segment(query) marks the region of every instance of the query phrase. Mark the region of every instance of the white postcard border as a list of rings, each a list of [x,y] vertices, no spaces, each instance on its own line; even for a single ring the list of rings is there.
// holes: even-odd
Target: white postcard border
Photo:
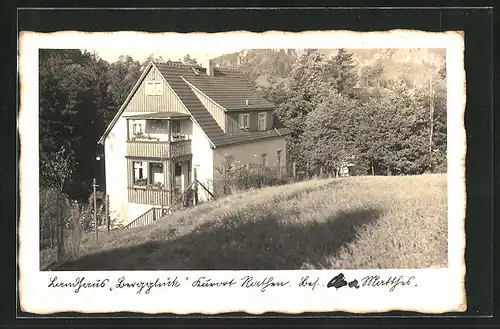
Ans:
[[[439,313],[466,310],[466,302],[464,281],[465,271],[465,157],[466,147],[464,122],[465,100],[464,41],[462,32],[432,33],[428,32],[395,30],[384,32],[314,31],[295,33],[273,31],[262,33],[253,33],[242,31],[212,34],[203,33],[183,34],[170,33],[160,34],[133,32],[94,33],[70,31],[51,33],[21,32],[19,46],[19,68],[21,91],[18,124],[21,142],[20,169],[19,279],[20,303],[23,311],[41,314],[69,311],[98,313],[124,311],[155,313],[163,312],[180,314],[199,313],[212,314],[241,311],[254,314],[272,311],[286,313],[345,311],[356,313],[381,312],[392,310],[408,310],[426,313]],[[228,52],[256,48],[446,48],[446,59],[448,94],[448,269],[367,270],[265,271],[157,271],[41,272],[39,268],[38,136],[38,51],[42,48],[90,48],[105,45],[112,47],[138,47],[142,44],[162,44],[162,51],[200,49],[207,50],[207,58],[212,50],[227,46]],[[382,278],[401,276],[412,283],[407,286],[398,286],[391,293],[388,287],[326,288],[327,282],[342,272],[348,281],[361,279],[368,275],[378,275]],[[55,276],[62,281],[74,281],[83,275],[88,282],[109,279],[111,289],[83,289],[75,294],[72,289],[48,288],[50,280]],[[166,280],[176,278],[180,287],[152,288],[147,295],[143,290],[139,295],[135,289],[119,289],[114,285],[122,275],[129,281]],[[290,282],[283,287],[268,287],[263,293],[260,288],[242,288],[240,279],[247,275],[253,276],[257,280],[273,277],[275,281]],[[192,281],[201,276],[209,277],[214,281],[233,279],[239,283],[230,288],[192,288]],[[297,285],[304,276],[319,277],[319,285],[314,290]]]

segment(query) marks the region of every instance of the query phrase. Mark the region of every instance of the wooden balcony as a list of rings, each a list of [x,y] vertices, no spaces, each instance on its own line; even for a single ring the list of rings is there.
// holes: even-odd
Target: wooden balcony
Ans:
[[[191,155],[191,140],[182,140],[169,142],[167,141],[144,141],[128,140],[127,143],[127,156],[150,158],[172,158],[182,156]]]
[[[157,189],[136,187],[128,187],[128,202],[132,203],[147,204],[159,206],[169,206],[169,191]]]

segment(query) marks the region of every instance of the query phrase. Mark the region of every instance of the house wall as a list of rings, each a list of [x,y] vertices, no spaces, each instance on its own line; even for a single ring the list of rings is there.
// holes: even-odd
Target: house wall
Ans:
[[[162,111],[187,113],[183,104],[178,99],[169,85],[164,80],[160,72],[155,67],[151,67],[145,78],[125,108],[124,112],[162,112]],[[148,97],[145,93],[145,87],[146,81],[151,81],[149,80],[162,81],[162,95],[150,95]]]
[[[128,203],[128,193],[127,189],[128,179],[126,153],[127,127],[126,118],[121,116],[111,130],[104,142],[105,152],[106,192],[109,196],[110,214],[116,218],[125,225],[139,216],[151,207],[150,205]],[[175,94],[169,85],[165,82],[156,68],[152,67],[124,110],[127,115],[140,114],[146,112],[173,111],[188,113],[184,105]],[[192,152],[193,156],[189,170],[192,174],[193,167],[198,167],[198,180],[209,187],[213,176],[213,157],[210,143],[200,127],[189,120],[182,120],[181,131],[190,134],[192,138]],[[163,91],[161,96],[145,96],[145,81],[152,79],[162,79]],[[209,196],[201,188],[199,195],[201,201]],[[187,184],[188,175],[183,176],[184,184]],[[186,165],[186,174],[188,169]]]
[[[205,134],[198,125],[194,124],[192,126],[193,133],[192,138],[192,155],[191,170],[194,174],[193,170],[197,167],[197,179],[207,187],[209,190],[213,179],[214,170],[213,169],[213,153],[209,142]],[[208,199],[208,195],[201,187],[199,190],[199,196],[200,200],[204,200]]]
[[[226,133],[233,133],[240,132],[239,123],[239,114],[244,113],[249,113],[249,131],[257,131],[258,127],[258,113],[263,112],[267,112],[267,130],[272,129],[273,125],[273,119],[272,110],[265,110],[259,111],[254,110],[246,112],[244,111],[226,112]]]
[[[222,162],[225,158],[226,154],[232,156],[233,161],[239,161],[240,165],[251,164],[261,164],[261,154],[266,153],[267,155],[266,160],[268,168],[269,167],[275,166],[277,162],[277,151],[281,149],[281,162],[283,166],[286,162],[286,152],[285,137],[277,137],[275,138],[271,138],[245,143],[219,147],[213,150],[213,164],[214,168],[219,168]],[[220,179],[221,175],[218,170],[214,169],[214,179]]]
[[[147,211],[152,208],[151,205],[133,203],[129,203],[128,206],[128,216],[126,222],[127,223],[129,223],[136,219]]]
[[[201,102],[210,113],[215,120],[224,132],[226,131],[226,127],[225,112],[223,108],[207,97],[205,95],[195,88],[191,88],[195,94]]]
[[[128,214],[127,177],[127,161],[125,157],[126,153],[126,135],[127,131],[125,118],[121,117],[117,121],[113,128],[106,138],[104,145],[105,147],[105,162],[106,184],[106,192],[109,196],[110,215],[117,218],[118,221],[126,224],[128,220]]]

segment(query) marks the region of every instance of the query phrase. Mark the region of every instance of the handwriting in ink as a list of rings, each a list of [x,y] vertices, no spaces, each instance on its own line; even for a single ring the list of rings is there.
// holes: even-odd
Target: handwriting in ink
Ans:
[[[304,277],[302,277],[300,283],[297,285],[300,287],[308,287],[312,289],[310,290],[314,290],[319,283],[319,278],[316,278],[316,280],[310,279],[309,275]]]
[[[345,276],[341,273],[340,273],[329,281],[327,285],[327,288],[335,287],[337,290],[342,287],[347,286],[351,288],[353,288],[353,287],[357,289],[359,288],[358,282],[356,279],[349,282],[345,281]]]

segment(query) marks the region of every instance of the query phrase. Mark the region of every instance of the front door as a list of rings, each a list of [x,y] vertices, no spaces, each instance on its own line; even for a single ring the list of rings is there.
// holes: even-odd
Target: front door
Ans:
[[[179,164],[175,164],[174,179],[174,188],[175,192],[181,192],[183,191],[182,176],[182,166]]]

